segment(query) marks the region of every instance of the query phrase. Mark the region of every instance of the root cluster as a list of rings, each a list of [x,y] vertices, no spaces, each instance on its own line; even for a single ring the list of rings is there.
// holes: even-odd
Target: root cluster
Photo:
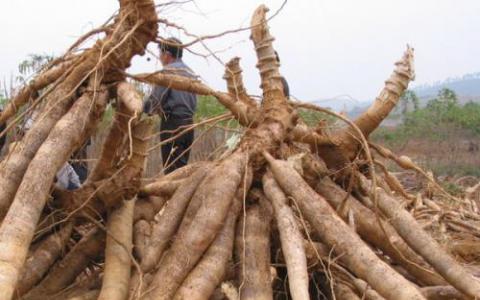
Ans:
[[[465,200],[451,197],[427,174],[406,157],[399,157],[381,146],[369,144],[368,137],[394,107],[414,76],[413,50],[408,48],[372,106],[361,116],[335,131],[328,131],[321,121],[315,129],[303,123],[297,112],[299,108],[331,112],[313,105],[290,101],[284,96],[280,73],[266,19],[267,8],[261,5],[252,16],[251,37],[257,56],[263,96],[261,102],[251,99],[244,86],[238,58],[231,59],[226,69],[227,92],[219,92],[194,79],[161,73],[129,75],[124,72],[134,55],[143,53],[147,44],[157,38],[157,17],[153,0],[121,0],[119,14],[102,31],[106,36],[84,52],[68,52],[23,88],[0,115],[0,121],[11,120],[22,109],[40,111],[33,126],[0,163],[0,299],[383,299],[480,299],[479,269],[480,221],[474,188]],[[126,76],[134,80],[216,97],[245,128],[241,142],[217,160],[194,163],[165,176],[141,180],[154,124],[151,119],[142,117],[142,99]],[[54,187],[55,174],[84,141],[95,133],[107,105],[115,106],[113,120],[99,157],[86,182],[78,190],[68,191]],[[409,193],[384,165],[387,160],[425,176],[426,188],[416,194]]]

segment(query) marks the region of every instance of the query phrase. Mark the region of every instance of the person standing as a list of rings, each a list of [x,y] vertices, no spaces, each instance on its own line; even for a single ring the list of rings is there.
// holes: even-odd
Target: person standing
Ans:
[[[196,110],[197,98],[195,94],[161,86],[154,86],[153,90],[144,104],[144,112],[150,115],[157,114],[161,117],[160,137],[163,142],[179,133],[182,127],[187,127],[193,124],[193,116]],[[194,131],[192,130],[184,134],[167,143],[162,145],[161,149],[165,175],[186,165],[189,159],[190,149],[194,139]],[[196,77],[192,70],[182,61],[183,52],[181,41],[175,38],[169,38],[159,43],[160,55],[160,60],[163,66],[162,72],[192,78]]]

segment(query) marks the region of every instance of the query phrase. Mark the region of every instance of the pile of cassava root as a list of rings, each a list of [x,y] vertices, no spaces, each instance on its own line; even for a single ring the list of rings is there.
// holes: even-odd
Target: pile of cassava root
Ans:
[[[476,268],[480,231],[480,217],[475,201],[451,197],[427,174],[406,157],[398,157],[387,149],[369,142],[368,137],[394,107],[414,76],[413,50],[408,48],[372,106],[356,120],[350,121],[340,116],[346,125],[334,131],[327,130],[322,121],[314,128],[306,126],[298,116],[298,109],[309,109],[334,114],[319,107],[286,99],[266,19],[267,7],[259,6],[251,19],[251,38],[257,55],[263,97],[260,102],[253,100],[244,88],[238,58],[227,63],[225,76],[228,92],[215,91],[197,80],[164,73],[130,75],[125,72],[133,56],[144,53],[147,45],[157,39],[159,22],[153,0],[120,0],[120,9],[113,19],[103,27],[84,36],[62,57],[53,61],[13,97],[0,116],[0,122],[9,121],[10,128],[32,109],[40,112],[33,125],[0,162],[0,299],[101,299],[106,300],[135,299],[469,299],[480,298],[480,268]],[[142,176],[154,122],[142,115],[142,98],[127,79],[216,97],[245,129],[241,141],[216,161],[196,162],[167,175],[144,181]],[[78,190],[68,191],[54,187],[55,174],[86,139],[95,134],[106,107],[111,104],[115,107],[113,120],[101,152],[85,183]],[[386,161],[425,175],[426,189],[416,194],[408,193],[384,165]],[[91,48],[80,50],[80,46],[91,34],[105,33]]]

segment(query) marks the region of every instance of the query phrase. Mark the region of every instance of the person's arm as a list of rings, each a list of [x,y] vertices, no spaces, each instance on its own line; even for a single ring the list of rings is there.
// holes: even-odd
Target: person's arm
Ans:
[[[75,171],[73,167],[68,163],[67,163],[64,165],[66,176],[68,179],[67,189],[70,190],[78,189],[81,185],[81,183],[78,175]]]
[[[69,174],[69,178],[67,190],[74,190],[80,188],[81,184],[79,177],[73,169],[73,167],[71,171]]]
[[[162,108],[165,102],[169,92],[169,88],[164,87],[160,86],[155,86],[152,92],[145,102],[144,105],[144,113],[151,115],[155,113],[158,113]]]

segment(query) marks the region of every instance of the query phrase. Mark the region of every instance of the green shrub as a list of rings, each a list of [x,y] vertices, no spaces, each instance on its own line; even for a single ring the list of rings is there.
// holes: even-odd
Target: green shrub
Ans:
[[[221,104],[218,101],[215,97],[211,96],[198,96],[197,107],[196,112],[194,116],[194,121],[197,122],[207,119],[215,117],[228,112],[226,108]],[[229,121],[225,121],[219,122],[219,125],[224,126],[231,128],[237,128],[240,126],[236,120],[231,120]]]
[[[300,118],[309,126],[315,127],[318,123],[319,121],[323,120],[327,120],[328,124],[334,121],[334,117],[325,113],[313,110],[299,109],[298,113],[299,113]]]
[[[375,133],[374,138],[390,142],[404,142],[411,138],[418,138],[434,140],[442,140],[447,138],[453,133],[463,130],[475,136],[480,136],[480,104],[471,102],[464,105],[460,105],[457,100],[455,93],[449,89],[444,89],[439,92],[438,97],[428,102],[427,106],[404,114],[403,123],[393,130],[381,131]]]
[[[215,97],[211,96],[198,96],[197,107],[195,115],[195,120],[201,120],[210,118],[226,113],[227,111],[223,105],[219,103],[217,99]]]

